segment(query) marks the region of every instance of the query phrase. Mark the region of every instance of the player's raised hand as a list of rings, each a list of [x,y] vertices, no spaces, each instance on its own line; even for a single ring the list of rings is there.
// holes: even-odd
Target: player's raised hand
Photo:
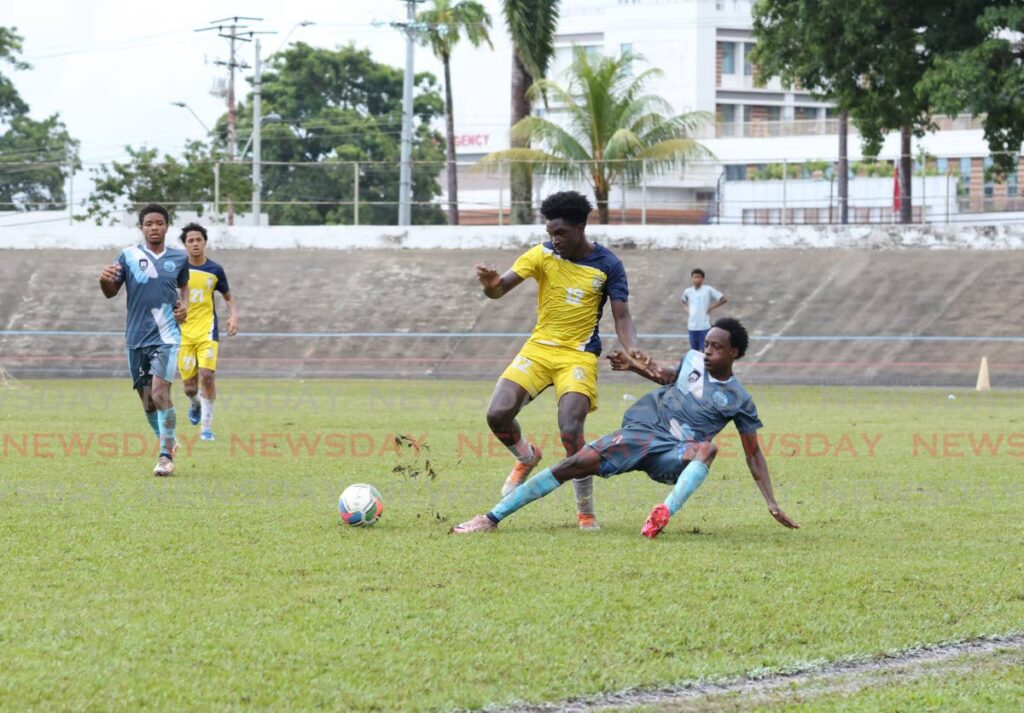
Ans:
[[[481,263],[476,265],[476,274],[482,286],[486,289],[494,289],[499,287],[501,283],[501,274],[495,269]]]
[[[121,272],[121,266],[117,263],[106,265],[103,269],[100,276],[100,281],[110,283],[115,283],[119,280]]]
[[[800,526],[792,519],[782,511],[782,510],[777,504],[769,507],[769,512],[775,520],[784,526],[791,529],[799,529]]]
[[[175,304],[173,312],[175,320],[179,323],[184,323],[187,319],[187,303],[182,300],[178,300]]]

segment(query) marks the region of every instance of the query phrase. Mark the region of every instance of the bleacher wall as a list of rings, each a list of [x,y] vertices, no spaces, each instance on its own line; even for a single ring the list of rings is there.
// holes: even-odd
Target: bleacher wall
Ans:
[[[592,226],[591,237],[614,248],[626,264],[631,290],[630,304],[645,346],[662,360],[676,357],[685,347],[685,319],[678,301],[693,266],[707,270],[709,283],[726,292],[731,303],[720,312],[741,318],[755,335],[741,373],[751,383],[779,383],[973,386],[980,357],[988,356],[994,387],[1024,387],[1024,231],[1012,226],[941,229],[932,227],[817,229],[797,228]],[[472,268],[479,261],[507,269],[521,250],[543,238],[540,226],[496,228],[217,228],[211,236],[211,256],[224,264],[241,306],[241,336],[222,341],[220,376],[390,376],[494,379],[514,355],[532,326],[536,291],[531,281],[496,302],[482,296]],[[125,375],[123,342],[124,298],[104,299],[97,285],[98,274],[121,246],[138,241],[136,230],[53,225],[35,230],[0,229],[0,311],[0,365],[17,377]],[[601,332],[614,334],[607,309]]]

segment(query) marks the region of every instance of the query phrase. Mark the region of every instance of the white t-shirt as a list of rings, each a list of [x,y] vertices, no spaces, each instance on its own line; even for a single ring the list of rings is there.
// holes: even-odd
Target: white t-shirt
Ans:
[[[686,289],[682,296],[688,307],[689,314],[688,321],[688,329],[694,331],[710,329],[711,323],[708,314],[710,305],[722,298],[722,293],[709,285],[703,284],[699,290],[692,287]]]

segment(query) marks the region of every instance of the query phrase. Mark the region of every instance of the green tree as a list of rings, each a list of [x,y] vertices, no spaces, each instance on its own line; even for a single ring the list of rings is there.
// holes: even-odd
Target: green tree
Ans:
[[[489,154],[484,161],[490,163],[507,160],[528,162],[537,165],[549,175],[563,178],[587,180],[594,192],[601,224],[608,224],[608,202],[611,189],[615,184],[636,185],[646,171],[655,173],[680,166],[688,159],[711,156],[710,152],[690,137],[694,130],[712,119],[709,114],[698,112],[671,115],[672,108],[663,98],[645,93],[648,82],[663,73],[652,68],[634,76],[632,66],[640,57],[627,51],[618,57],[598,57],[591,59],[583,48],[576,48],[567,86],[563,87],[551,80],[538,80],[529,91],[531,99],[543,92],[547,92],[559,108],[567,114],[566,127],[544,117],[528,116],[512,127],[512,138],[522,143],[536,142],[540,148],[514,148]]]
[[[786,84],[796,84],[835,103],[841,111],[847,111],[862,135],[864,154],[877,157],[887,131],[901,132],[901,222],[912,220],[911,193],[911,134],[921,135],[933,127],[929,98],[916,89],[932,63],[932,53],[925,42],[933,5],[913,0],[759,0],[754,9],[754,31],[757,38],[753,59],[762,77],[779,75]]]
[[[925,40],[936,58],[918,88],[918,93],[932,102],[936,110],[951,115],[965,112],[983,116],[984,133],[993,157],[993,164],[999,176],[1014,170],[1024,137],[1024,46],[1021,39],[1024,28],[1024,6],[1019,2],[992,2],[988,0],[938,0],[931,5],[933,21],[926,34]]]
[[[65,207],[66,199],[64,186],[69,176],[80,167],[77,141],[73,139],[56,113],[41,120],[34,120],[29,115],[30,108],[17,91],[11,78],[0,71],[0,194],[0,210],[39,210]],[[22,49],[22,38],[14,28],[0,27],[0,67],[5,64],[16,71],[29,69],[30,65],[19,59]]]
[[[251,195],[251,183],[246,165],[227,162],[225,151],[200,141],[192,141],[187,143],[180,159],[170,155],[161,156],[156,148],[126,146],[127,160],[104,164],[93,170],[94,188],[87,201],[87,211],[80,219],[93,220],[98,224],[116,221],[120,214],[132,212],[148,202],[158,202],[165,205],[173,216],[179,210],[193,210],[200,215],[215,205],[215,164],[220,163],[219,180],[221,195]]]
[[[529,91],[536,81],[544,78],[555,52],[554,41],[559,15],[559,0],[503,0],[503,12],[513,43],[513,60],[511,86],[511,123],[513,127],[531,114],[532,101],[539,93]],[[534,219],[532,205],[532,166],[528,164],[512,164],[510,186],[513,223],[532,223]],[[529,149],[529,140],[520,135],[511,135],[511,148]]]
[[[354,217],[355,178],[352,163],[362,161],[359,180],[359,222],[366,224],[395,224],[398,197],[403,71],[374,61],[368,50],[360,50],[351,45],[332,50],[296,43],[271,58],[262,82],[263,112],[276,112],[286,120],[263,128],[262,155],[267,164],[263,170],[263,199],[274,224],[353,224]],[[443,224],[445,216],[433,201],[440,195],[439,176],[444,157],[443,138],[429,126],[444,111],[434,76],[428,73],[416,74],[415,116],[419,119],[414,135],[413,158],[413,224]],[[239,109],[239,136],[251,133],[251,112],[245,105]],[[226,115],[218,121],[214,134],[226,139]]]
[[[432,8],[419,14],[418,21],[427,25],[427,30],[421,34],[421,40],[443,64],[445,97],[446,153],[448,193],[448,224],[455,225],[459,224],[458,205],[458,193],[452,87],[450,65],[452,51],[463,35],[475,48],[485,43],[493,49],[489,34],[491,19],[483,5],[473,0],[433,0]]]

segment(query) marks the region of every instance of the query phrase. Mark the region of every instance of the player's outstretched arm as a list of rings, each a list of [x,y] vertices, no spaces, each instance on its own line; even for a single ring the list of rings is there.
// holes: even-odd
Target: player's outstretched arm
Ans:
[[[798,529],[799,525],[782,511],[775,499],[767,465],[764,455],[759,446],[756,432],[740,433],[741,441],[745,452],[747,465],[758,487],[768,506],[769,511],[773,518],[787,528]]]
[[[104,296],[109,299],[117,295],[120,289],[122,282],[120,279],[121,271],[121,267],[117,262],[104,267],[99,278],[99,283]]]
[[[648,369],[652,359],[647,353],[640,349],[637,343],[637,331],[626,301],[612,300],[611,305],[612,314],[614,319],[616,332],[620,343],[624,350],[625,355],[639,367],[644,370]]]
[[[525,279],[511,269],[502,274],[498,273],[495,268],[482,264],[476,264],[476,271],[477,277],[484,289],[484,294],[491,299],[498,299],[524,281]]]
[[[614,371],[630,371],[662,385],[673,383],[676,379],[678,368],[674,367],[663,367],[651,359],[647,362],[646,366],[631,358],[622,350],[614,350],[606,356]]]

